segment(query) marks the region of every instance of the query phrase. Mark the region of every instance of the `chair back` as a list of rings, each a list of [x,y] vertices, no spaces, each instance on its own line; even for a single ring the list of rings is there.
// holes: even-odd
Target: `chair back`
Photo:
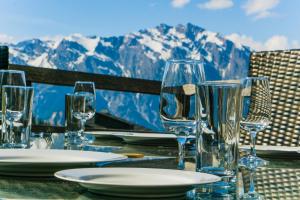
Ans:
[[[262,132],[258,133],[256,144],[261,145],[286,146],[300,146],[300,49],[296,50],[273,51],[253,52],[250,57],[249,76],[265,76],[269,77],[272,109],[272,117],[270,126]],[[249,144],[250,140],[249,136],[246,132],[241,130],[240,140],[241,144]]]

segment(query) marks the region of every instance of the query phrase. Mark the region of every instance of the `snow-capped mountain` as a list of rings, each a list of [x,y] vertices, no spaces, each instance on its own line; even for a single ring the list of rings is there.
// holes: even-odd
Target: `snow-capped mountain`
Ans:
[[[185,25],[171,26],[162,24],[154,28],[142,30],[122,36],[112,37],[101,37],[97,36],[87,37],[79,34],[75,34],[56,40],[49,40],[33,39],[24,41],[10,45],[10,63],[68,70],[82,71],[101,74],[156,80],[161,80],[166,60],[173,58],[187,58],[198,59],[203,58],[204,64],[210,71],[213,75],[225,78],[237,78],[246,76],[250,51],[248,47],[236,45],[231,41],[224,38],[220,34],[209,31],[189,23]],[[161,130],[160,118],[158,113],[159,97],[152,95],[135,94],[107,91],[99,91],[97,94],[97,111],[108,112],[119,117],[155,130]],[[35,107],[35,115],[39,118],[62,124],[64,112],[64,93],[71,92],[72,88],[64,87],[60,88],[47,85],[40,85],[35,87],[37,87]]]

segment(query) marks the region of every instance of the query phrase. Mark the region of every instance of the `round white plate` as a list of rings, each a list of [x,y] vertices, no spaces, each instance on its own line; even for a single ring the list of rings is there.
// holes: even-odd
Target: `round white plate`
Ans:
[[[110,153],[96,152],[87,151],[65,150],[61,150],[47,149],[43,150],[33,149],[0,149],[0,174],[5,175],[28,176],[53,176],[54,172],[60,170],[69,168],[80,167],[89,167],[94,165],[100,162],[107,162],[125,159],[128,157],[122,155]]]
[[[295,157],[299,157],[300,155],[300,147],[279,146],[275,146],[259,145],[254,146],[256,147],[257,154],[267,156],[284,156]],[[239,149],[246,150],[250,150],[250,146],[248,145],[243,145],[239,147],[241,148]]]
[[[163,169],[141,168],[85,168],[81,169],[73,169],[60,171],[55,173],[56,177],[64,180],[76,182],[93,192],[112,196],[135,197],[163,197],[182,196],[196,185],[216,182],[222,180],[217,176],[203,173],[188,171]]]
[[[94,137],[115,137],[123,139],[125,142],[130,143],[153,142],[152,143],[158,142],[160,143],[167,142],[176,142],[176,135],[172,134],[162,133],[154,133],[146,132],[148,133],[132,132],[119,132],[99,131],[95,131],[93,132],[89,132],[94,135],[96,136]],[[194,136],[190,136],[187,138],[193,139],[196,137]]]

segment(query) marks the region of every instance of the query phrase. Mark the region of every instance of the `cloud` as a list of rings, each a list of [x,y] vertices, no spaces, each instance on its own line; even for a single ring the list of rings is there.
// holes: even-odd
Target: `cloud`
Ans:
[[[300,47],[300,42],[296,40],[294,40],[290,43],[292,44],[292,48],[297,49],[299,49]]]
[[[273,36],[267,40],[264,44],[264,45],[266,49],[267,50],[271,50],[284,49],[288,49],[290,46],[289,42],[287,37],[280,35],[277,35]]]
[[[240,35],[236,33],[231,34],[224,37],[234,42],[238,47],[241,47],[242,45],[247,46],[255,50],[259,50],[263,49],[263,44],[254,40],[253,38],[245,35]]]
[[[245,10],[246,15],[250,15],[254,17],[256,20],[269,17],[274,15],[274,12],[270,11],[274,8],[280,3],[280,0],[249,0],[243,5],[243,9]]]
[[[60,35],[56,35],[50,36],[52,35],[48,35],[40,37],[41,40],[48,41],[56,41],[61,40],[66,36]]]
[[[198,7],[202,9],[217,10],[229,8],[233,6],[233,1],[231,0],[211,0],[207,1],[208,2],[198,4]]]
[[[265,41],[264,42],[258,41],[256,41],[251,37],[244,35],[240,35],[236,33],[232,33],[234,34],[227,35],[226,38],[234,42],[237,47],[241,47],[242,45],[247,46],[248,46],[253,50],[259,51],[268,50],[280,50],[289,49],[300,48],[300,42],[296,40],[290,41],[289,40],[286,36],[280,35],[275,35],[269,38]]]
[[[0,43],[12,43],[16,42],[16,39],[13,37],[5,34],[1,34],[0,32]]]
[[[181,8],[188,4],[190,1],[191,0],[172,0],[171,3],[172,6],[176,8]]]

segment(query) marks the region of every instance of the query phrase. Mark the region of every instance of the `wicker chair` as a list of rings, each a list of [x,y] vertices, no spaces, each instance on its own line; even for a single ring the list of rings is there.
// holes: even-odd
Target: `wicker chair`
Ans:
[[[268,168],[262,168],[257,170],[255,184],[257,192],[263,194],[265,199],[288,200],[288,199],[293,200],[300,200],[300,169],[290,169]],[[249,184],[249,176],[248,172],[242,170],[244,185],[244,189],[248,192]]]
[[[300,50],[288,50],[284,51],[275,51],[253,52],[250,59],[249,76],[265,76],[269,77],[270,83],[270,89],[272,100],[272,121],[270,126],[265,130],[257,135],[257,144],[260,145],[287,146],[300,146],[300,71]],[[250,139],[248,134],[241,130],[240,141],[241,144],[249,144]]]
[[[265,130],[257,135],[257,144],[260,145],[287,146],[300,146],[300,50],[287,50],[283,51],[274,51],[252,52],[250,59],[249,76],[268,76],[270,81],[270,86],[272,110],[272,118],[270,126]],[[258,169],[256,173],[256,190],[260,193],[264,194],[265,199],[300,199],[300,169],[291,169],[269,168],[268,166],[265,168]],[[240,141],[241,144],[249,144],[250,139],[247,133],[241,130]],[[248,173],[243,170],[244,189],[247,191],[249,187],[249,180]]]

